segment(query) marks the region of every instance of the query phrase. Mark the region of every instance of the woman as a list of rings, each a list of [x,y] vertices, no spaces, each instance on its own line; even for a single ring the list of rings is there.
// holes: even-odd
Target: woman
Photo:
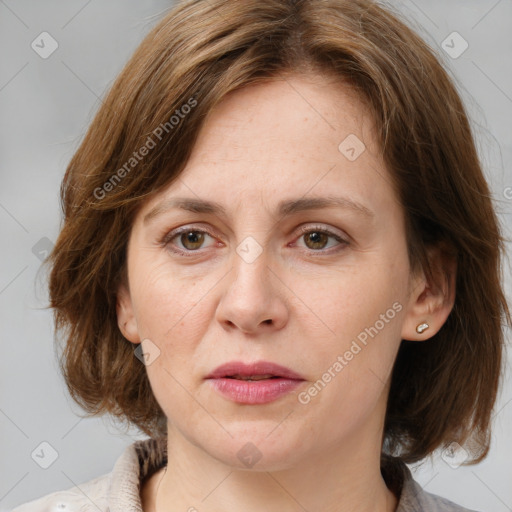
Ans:
[[[129,446],[109,473],[67,491],[55,493],[15,509],[19,512],[88,507],[104,511],[334,510],[339,511],[467,511],[420,488],[406,466],[448,446],[469,464],[481,461],[489,450],[491,416],[499,384],[503,345],[502,318],[512,323],[500,282],[503,241],[461,100],[443,68],[424,42],[391,13],[371,1],[321,0],[192,0],[177,5],[144,40],[115,83],[68,168],[62,186],[65,221],[51,258],[50,292],[58,329],[65,335],[61,366],[72,396],[91,414],[109,413],[140,428],[149,438]]]

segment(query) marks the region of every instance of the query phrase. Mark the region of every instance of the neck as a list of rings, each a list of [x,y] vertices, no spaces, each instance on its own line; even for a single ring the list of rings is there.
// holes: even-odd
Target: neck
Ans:
[[[264,510],[270,512],[289,512],[321,510],[327,512],[395,512],[397,499],[386,486],[380,471],[380,445],[358,444],[355,439],[343,446],[329,447],[328,453],[316,453],[292,467],[276,470],[239,469],[226,464],[211,456],[199,447],[191,443],[169,424],[168,428],[167,451],[169,458],[167,469],[161,471],[155,488],[154,511],[227,512],[235,511],[254,512]],[[358,434],[363,438],[368,439],[364,432]]]

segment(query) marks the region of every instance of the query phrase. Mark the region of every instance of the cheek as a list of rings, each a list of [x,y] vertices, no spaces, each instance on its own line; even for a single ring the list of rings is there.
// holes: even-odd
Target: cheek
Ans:
[[[195,353],[209,322],[209,313],[205,311],[208,301],[204,300],[206,283],[200,280],[177,278],[176,273],[171,271],[167,263],[156,265],[151,261],[152,267],[148,264],[144,267],[144,271],[137,274],[138,278],[133,283],[133,292],[136,318],[141,339],[150,339],[160,351],[158,356],[146,369],[155,398],[169,418],[173,418],[177,411],[186,411],[187,418],[203,422],[209,419],[201,417],[201,410],[188,393],[196,379],[194,361]]]
[[[329,404],[336,404],[336,409],[331,412],[346,421],[345,411],[365,410],[378,399],[389,377],[400,341],[402,318],[405,312],[407,262],[398,255],[386,259],[381,252],[378,259],[374,255],[367,254],[368,259],[372,259],[372,264],[351,267],[338,271],[325,283],[317,279],[314,287],[308,287],[299,281],[293,290],[307,298],[307,306],[311,305],[311,311],[303,307],[304,318],[302,322],[304,334],[302,352],[309,353],[309,367],[314,369],[313,382],[318,384],[310,388],[312,395],[303,398],[329,409]],[[314,332],[307,330],[308,324],[318,326]]]
[[[392,307],[395,302],[402,304],[405,296],[407,273],[407,262],[398,254],[389,255],[380,250],[358,255],[350,265],[345,262],[337,268],[330,268],[313,276],[289,275],[288,280],[293,283],[291,301],[292,306],[300,313],[295,320],[314,329],[316,335],[321,337],[326,341],[331,340],[339,345],[339,340],[350,340],[380,319],[380,315],[391,309],[388,316],[394,318],[397,311]]]
[[[355,432],[376,409],[385,405],[385,394],[400,341],[400,317],[402,313],[391,307],[390,310],[375,308],[375,312],[384,314],[388,323],[376,316],[377,320],[363,324],[348,319],[343,325],[339,323],[340,333],[337,337],[331,336],[324,345],[318,344],[314,353],[308,362],[310,366],[314,360],[315,370],[312,374],[310,385],[297,397],[299,410],[307,417],[312,418],[311,429],[316,436],[335,439],[340,435],[340,431]],[[343,329],[348,332],[356,333],[351,336],[342,334]]]
[[[166,345],[177,345],[176,341],[180,340],[180,345],[187,345],[182,341],[187,339],[191,340],[195,339],[194,333],[201,332],[201,318],[203,323],[209,318],[203,314],[206,303],[204,287],[208,285],[201,279],[179,277],[176,272],[172,270],[167,262],[158,264],[154,262],[141,260],[140,264],[134,262],[133,274],[134,278],[132,288],[135,314],[139,331],[141,338],[148,338],[159,344],[165,340]]]

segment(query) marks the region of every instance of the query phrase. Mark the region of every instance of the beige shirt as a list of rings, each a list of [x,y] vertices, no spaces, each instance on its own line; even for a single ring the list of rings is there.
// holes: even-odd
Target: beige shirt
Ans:
[[[17,507],[10,512],[143,512],[140,497],[141,482],[167,463],[167,445],[165,439],[155,440],[150,438],[130,444],[118,459],[111,472],[67,490],[52,493]],[[413,479],[409,469],[399,458],[384,457],[381,470],[388,487],[400,497],[396,512],[475,512],[459,506],[449,501],[426,492]]]

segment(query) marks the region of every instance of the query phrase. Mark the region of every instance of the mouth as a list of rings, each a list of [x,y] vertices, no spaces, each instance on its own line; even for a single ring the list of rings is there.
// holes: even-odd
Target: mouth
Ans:
[[[235,375],[227,375],[223,378],[225,378],[248,381],[257,381],[271,379],[276,379],[281,378],[280,376],[272,375],[269,374],[265,375],[256,375],[246,376],[238,374]]]
[[[224,364],[218,367],[210,374],[205,379],[211,379],[226,378],[247,381],[256,381],[282,378],[292,380],[305,380],[300,374],[284,366],[276,364],[271,362],[263,361],[252,363],[245,363],[236,361],[232,361]]]
[[[288,368],[274,363],[262,361],[262,362],[248,364],[240,362],[231,362],[220,366],[206,378],[213,388],[217,392],[226,399],[239,404],[254,405],[269,403],[288,394],[294,390],[305,380],[302,376]]]

